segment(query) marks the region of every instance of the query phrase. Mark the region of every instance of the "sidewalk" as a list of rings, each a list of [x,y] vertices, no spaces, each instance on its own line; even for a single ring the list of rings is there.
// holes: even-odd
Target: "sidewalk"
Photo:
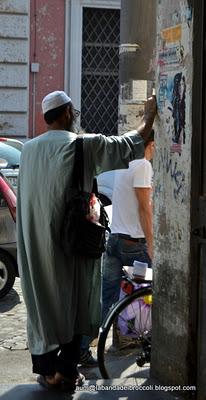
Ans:
[[[137,370],[135,376],[131,370],[131,364],[129,367],[130,377],[110,380],[102,380],[100,372],[98,368],[80,369],[87,379],[83,387],[78,389],[74,395],[65,394],[57,392],[50,392],[36,383],[36,375],[32,373],[30,355],[26,343],[26,313],[21,291],[19,279],[16,280],[14,287],[11,291],[0,303],[0,318],[1,322],[0,339],[0,400],[53,400],[61,399],[102,400],[106,398],[110,400],[148,400],[152,399],[157,400],[178,400],[180,393],[175,398],[174,393],[170,393],[163,390],[155,390],[155,383],[149,379],[149,370],[148,365]],[[113,369],[113,376],[119,376],[119,372],[122,363],[125,368],[126,358],[115,358],[110,362]],[[96,345],[91,349],[96,356]]]
[[[115,379],[113,380],[101,380],[93,381],[95,380],[86,381],[85,385],[73,395],[65,394],[67,393],[52,392],[40,387],[38,384],[29,384],[7,385],[0,385],[0,400],[56,400],[60,399],[67,400],[71,399],[74,400],[97,400],[109,400],[149,400],[180,400],[181,397],[173,395],[163,390],[155,390],[158,384],[151,380],[147,380],[143,385],[137,385],[134,379],[120,380]]]

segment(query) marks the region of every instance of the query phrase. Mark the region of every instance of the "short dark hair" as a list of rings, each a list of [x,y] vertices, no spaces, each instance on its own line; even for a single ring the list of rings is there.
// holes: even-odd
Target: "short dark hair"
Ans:
[[[69,104],[70,105],[72,104],[70,103],[66,103],[54,109],[47,111],[44,115],[44,119],[47,124],[50,125],[61,117],[65,111]]]
[[[152,129],[148,137],[144,142],[144,147],[146,148],[149,143],[154,141],[154,129]]]

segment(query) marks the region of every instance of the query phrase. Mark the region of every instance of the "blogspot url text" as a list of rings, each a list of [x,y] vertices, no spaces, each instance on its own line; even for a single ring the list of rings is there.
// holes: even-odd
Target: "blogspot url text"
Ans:
[[[145,391],[161,391],[165,392],[184,391],[196,391],[196,386],[186,386],[176,385],[178,386],[172,385],[167,385],[169,386],[163,385],[155,385],[151,384],[149,385],[85,385],[81,387],[77,387],[76,390],[79,391],[88,391],[92,392],[97,391]]]

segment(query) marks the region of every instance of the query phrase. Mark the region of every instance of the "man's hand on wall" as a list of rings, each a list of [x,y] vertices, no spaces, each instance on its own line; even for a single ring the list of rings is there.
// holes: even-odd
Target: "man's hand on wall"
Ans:
[[[152,97],[148,98],[144,105],[144,111],[143,120],[139,128],[138,127],[138,132],[142,137],[145,141],[147,139],[150,133],[155,117],[157,113],[157,107],[156,96],[150,96]]]

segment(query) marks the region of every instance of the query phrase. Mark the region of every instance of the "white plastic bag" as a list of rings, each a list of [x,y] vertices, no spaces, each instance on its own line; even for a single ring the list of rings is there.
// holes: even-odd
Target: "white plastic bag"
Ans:
[[[146,334],[151,331],[152,327],[151,308],[151,296],[146,296],[139,299],[134,300],[129,306],[122,311],[118,318],[118,324],[121,334],[132,337],[144,336]],[[120,295],[121,300],[126,294],[121,288]],[[135,284],[135,288],[143,287],[145,284]]]

